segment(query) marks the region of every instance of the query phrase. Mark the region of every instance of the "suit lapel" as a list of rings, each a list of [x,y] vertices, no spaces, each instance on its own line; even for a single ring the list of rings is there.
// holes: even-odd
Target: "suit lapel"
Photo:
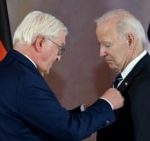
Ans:
[[[131,86],[135,79],[140,73],[141,72],[143,71],[145,66],[148,64],[150,64],[150,57],[148,53],[135,65],[135,66],[132,70],[123,81],[119,87],[118,86],[118,90],[121,92],[123,92],[130,86]]]

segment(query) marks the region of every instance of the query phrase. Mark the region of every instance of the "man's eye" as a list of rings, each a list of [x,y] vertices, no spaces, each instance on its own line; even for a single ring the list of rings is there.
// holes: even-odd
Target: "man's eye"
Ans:
[[[107,48],[108,48],[112,45],[108,44],[103,45]]]

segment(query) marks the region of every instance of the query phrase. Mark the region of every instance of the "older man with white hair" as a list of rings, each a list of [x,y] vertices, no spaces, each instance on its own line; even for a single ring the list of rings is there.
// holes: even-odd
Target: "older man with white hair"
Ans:
[[[0,83],[3,84],[0,88],[0,141],[78,141],[87,137],[97,130],[102,128],[110,124],[115,121],[114,111],[113,110],[123,106],[123,98],[118,91],[112,88],[105,92],[103,96],[84,112],[76,111],[77,110],[68,111],[62,107],[52,91],[48,86],[42,76],[45,73],[49,73],[50,70],[55,61],[59,61],[64,50],[64,46],[66,41],[67,29],[62,22],[52,15],[39,11],[33,11],[27,15],[15,31],[13,42],[14,49],[10,51],[0,65]]]
[[[98,19],[96,21],[96,34],[100,49],[100,56],[104,58],[110,69],[114,70],[119,76],[122,76],[121,81],[116,86],[121,93],[122,93],[125,98],[125,105],[120,109],[116,111],[117,118],[117,122],[105,128],[98,132],[97,141],[112,141],[110,140],[117,141],[150,141],[150,107],[150,57],[145,48],[148,44],[148,43],[144,29],[139,20],[129,12],[123,9],[116,9],[118,10],[113,10],[106,13]]]

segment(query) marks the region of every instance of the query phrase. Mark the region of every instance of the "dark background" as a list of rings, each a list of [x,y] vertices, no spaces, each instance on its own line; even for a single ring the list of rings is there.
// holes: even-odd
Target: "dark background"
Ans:
[[[46,80],[55,93],[62,105],[67,109],[71,109],[83,103],[88,105],[94,102],[107,88],[111,86],[111,82],[114,76],[113,72],[110,71],[107,66],[104,62],[99,56],[99,48],[97,44],[95,33],[95,25],[94,20],[100,16],[105,12],[112,9],[119,8],[124,8],[132,12],[135,16],[139,18],[143,25],[146,31],[150,20],[149,14],[150,10],[150,0],[7,0],[7,4],[10,24],[12,36],[16,27],[27,13],[33,10],[39,10],[50,13],[63,21],[69,29],[69,36],[67,37],[66,52],[62,58],[60,62],[56,63],[51,71],[50,75],[46,76]],[[95,141],[95,134],[94,134],[85,141]]]

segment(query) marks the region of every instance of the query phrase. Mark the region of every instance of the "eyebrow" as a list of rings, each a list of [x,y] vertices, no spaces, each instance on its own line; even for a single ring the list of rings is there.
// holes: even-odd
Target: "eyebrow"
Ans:
[[[102,44],[109,45],[113,44],[112,43],[112,41],[102,41]]]
[[[111,41],[102,41],[103,44],[111,44]]]

